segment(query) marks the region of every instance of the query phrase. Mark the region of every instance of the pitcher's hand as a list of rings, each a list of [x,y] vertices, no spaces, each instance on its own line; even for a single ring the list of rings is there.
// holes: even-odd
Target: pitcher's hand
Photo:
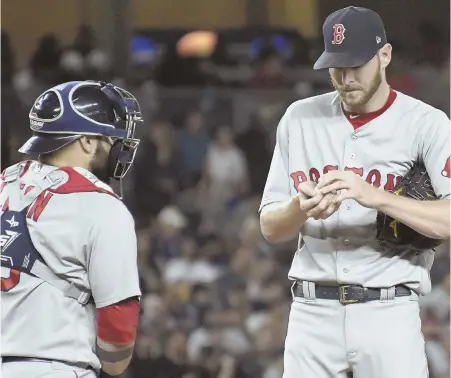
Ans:
[[[299,192],[298,193],[299,202],[301,210],[306,213],[307,216],[317,220],[321,219],[325,219],[332,215],[340,206],[341,202],[334,202],[335,194],[331,193],[324,194],[318,191],[316,182],[311,181],[307,181],[300,184],[298,188]]]

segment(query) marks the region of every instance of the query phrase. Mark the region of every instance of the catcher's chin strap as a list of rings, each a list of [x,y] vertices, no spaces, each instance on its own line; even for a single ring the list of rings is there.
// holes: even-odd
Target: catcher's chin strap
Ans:
[[[23,169],[21,165],[16,165],[6,169],[3,174],[3,180],[6,184],[0,196],[0,203],[4,203],[8,197],[8,209],[1,215],[2,219],[2,233],[11,226],[3,220],[10,215],[16,217],[16,221],[24,227],[24,232],[28,234],[28,249],[30,249],[30,253],[36,253],[37,257],[33,264],[25,269],[19,266],[13,266],[13,268],[26,273],[30,273],[63,292],[65,296],[75,299],[82,305],[87,304],[92,294],[78,287],[72,282],[60,277],[51,270],[45,263],[42,257],[32,243],[26,223],[26,208],[33,203],[40,194],[51,187],[59,184],[62,178],[60,174],[56,171],[51,172],[43,178],[38,178],[32,181],[33,188],[25,194],[25,191],[21,189],[19,177]],[[4,252],[2,247],[2,254]]]

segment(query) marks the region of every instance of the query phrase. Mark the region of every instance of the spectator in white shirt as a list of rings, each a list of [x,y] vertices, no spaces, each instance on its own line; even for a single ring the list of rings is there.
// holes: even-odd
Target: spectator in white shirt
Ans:
[[[221,229],[227,215],[228,209],[231,208],[238,199],[248,191],[248,174],[246,161],[244,155],[234,142],[232,130],[228,127],[218,127],[214,142],[211,144],[207,153],[203,176],[200,184],[199,197],[200,204],[203,211],[202,228],[203,232],[214,232]]]

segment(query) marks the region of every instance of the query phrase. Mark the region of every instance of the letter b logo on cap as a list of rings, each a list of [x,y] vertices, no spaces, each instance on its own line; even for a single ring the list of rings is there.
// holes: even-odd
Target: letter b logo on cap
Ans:
[[[345,38],[344,33],[346,30],[343,24],[337,24],[333,25],[334,32],[333,37],[332,44],[336,45],[337,44],[341,44]]]

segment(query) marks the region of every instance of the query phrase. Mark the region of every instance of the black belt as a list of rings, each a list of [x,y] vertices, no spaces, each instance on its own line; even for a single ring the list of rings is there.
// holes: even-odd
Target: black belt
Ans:
[[[315,297],[319,299],[324,299],[337,300],[342,304],[358,303],[376,300],[381,300],[381,288],[368,288],[356,285],[325,286],[315,285]],[[412,293],[410,289],[403,285],[395,286],[395,297],[399,297],[410,296]],[[293,293],[295,297],[304,297],[302,281],[296,281],[293,287]]]

